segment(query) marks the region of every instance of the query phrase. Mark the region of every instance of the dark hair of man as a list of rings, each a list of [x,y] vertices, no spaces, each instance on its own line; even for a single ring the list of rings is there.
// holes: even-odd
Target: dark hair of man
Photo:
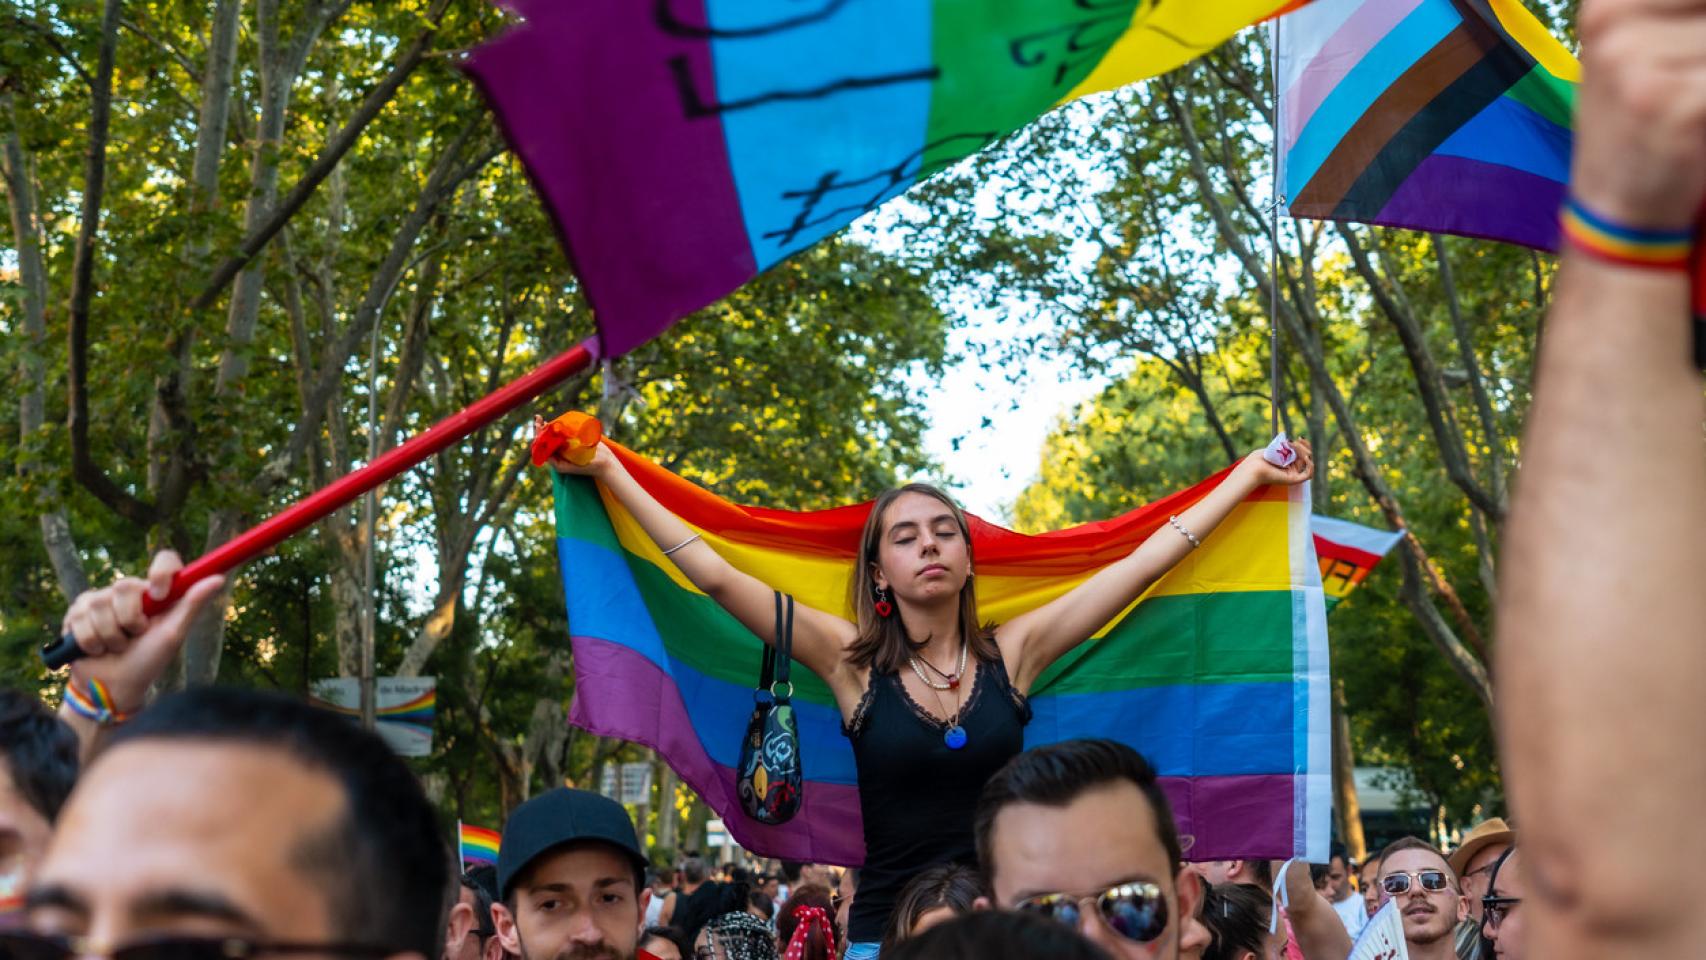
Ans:
[[[482,944],[496,933],[492,910],[493,900],[482,886],[466,874],[458,874],[459,887],[473,892],[475,902],[473,906],[477,923],[476,932]]]
[[[645,949],[650,941],[656,939],[663,940],[674,945],[683,958],[694,956],[692,945],[680,930],[672,926],[651,926],[644,929],[636,945],[641,949]]]
[[[1271,861],[1264,859],[1244,860],[1249,867],[1251,876],[1264,888],[1271,891],[1274,885],[1273,869]]]
[[[783,881],[791,886],[799,882],[803,865],[802,863],[793,861],[781,861],[780,870]]]
[[[10,778],[21,797],[50,824],[55,821],[76,780],[79,771],[78,742],[75,733],[34,697],[17,690],[0,687],[0,754],[4,757]]]
[[[497,896],[496,867],[490,864],[483,863],[468,867],[462,874],[462,878],[467,882],[474,884],[481,892],[488,902],[496,902]]]
[[[749,887],[748,900],[748,905],[751,909],[760,911],[766,919],[774,918],[775,910],[775,904],[773,899],[767,894],[755,887]]]
[[[1383,849],[1378,859],[1383,863],[1395,854],[1409,850],[1419,850],[1428,852],[1440,860],[1440,868],[1449,878],[1454,889],[1458,888],[1458,879],[1445,855],[1436,847],[1426,841],[1414,836],[1406,836],[1392,842]]]
[[[682,864],[682,871],[685,881],[690,884],[695,884],[704,882],[706,878],[706,866],[703,860],[697,857],[687,857]]]
[[[883,960],[985,960],[990,957],[1001,957],[1005,960],[1109,960],[1105,952],[1065,925],[1025,913],[1001,911],[978,911],[943,923],[882,953]]]
[[[1200,917],[1210,934],[1210,942],[1203,952],[1203,960],[1234,960],[1247,952],[1262,956],[1271,917],[1272,903],[1270,896],[1253,885],[1229,883],[1206,887]]]
[[[884,940],[882,949],[886,951],[909,937],[912,929],[922,914],[945,906],[959,916],[972,911],[975,901],[986,895],[980,874],[969,867],[953,862],[932,867],[914,876],[905,886],[897,899]]]
[[[1316,864],[1312,863],[1308,865],[1312,884],[1318,888],[1326,881],[1330,873],[1330,865],[1326,864]]]
[[[976,848],[987,887],[994,888],[993,825],[1001,810],[1017,802],[1059,807],[1067,805],[1091,788],[1122,781],[1130,782],[1145,796],[1154,813],[1157,836],[1167,853],[1171,870],[1176,873],[1183,858],[1177,828],[1153,767],[1136,751],[1125,744],[1103,739],[1075,739],[1031,749],[1016,755],[994,774],[983,789],[973,818]]]
[[[814,906],[825,911],[837,944],[841,942],[841,929],[836,920],[832,896],[828,887],[818,884],[806,884],[791,892],[790,896],[783,904],[776,918],[777,939],[784,948],[790,942],[800,921],[797,911]],[[815,927],[810,929],[806,946],[803,952],[803,960],[816,960],[835,956],[831,946],[822,942],[821,933]]]
[[[121,749],[125,744],[158,740],[220,742],[281,749],[307,767],[326,773],[342,786],[345,815],[331,830],[303,841],[295,862],[321,880],[340,939],[438,957],[445,928],[443,910],[428,905],[441,905],[448,878],[446,847],[434,811],[409,768],[379,737],[336,715],[276,693],[222,688],[199,688],[165,697],[115,732],[105,749]]]

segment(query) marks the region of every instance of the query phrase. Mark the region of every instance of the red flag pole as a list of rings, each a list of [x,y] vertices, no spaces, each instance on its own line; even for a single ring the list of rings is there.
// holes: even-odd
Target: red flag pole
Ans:
[[[223,574],[256,557],[366,493],[507,414],[588,367],[596,357],[595,341],[589,340],[550,359],[527,374],[444,419],[400,445],[189,563],[174,576],[167,598],[158,601],[144,593],[144,612],[151,616],[171,606],[193,584],[209,576]]]

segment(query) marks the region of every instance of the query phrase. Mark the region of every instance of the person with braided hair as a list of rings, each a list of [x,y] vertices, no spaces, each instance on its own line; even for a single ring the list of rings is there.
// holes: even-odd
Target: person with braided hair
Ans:
[[[694,960],[778,960],[778,953],[772,928],[769,924],[746,911],[724,913],[704,924],[694,942]]]

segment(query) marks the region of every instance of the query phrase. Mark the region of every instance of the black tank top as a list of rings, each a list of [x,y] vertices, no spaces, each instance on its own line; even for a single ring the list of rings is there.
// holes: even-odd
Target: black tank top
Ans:
[[[912,700],[896,674],[872,674],[869,686],[845,732],[850,739],[856,762],[866,853],[849,921],[849,941],[881,941],[900,892],[915,873],[950,860],[976,866],[972,820],[977,800],[988,778],[1023,748],[1023,728],[1032,716],[1026,699],[1013,689],[1002,663],[979,662],[973,689],[959,716],[968,741],[960,750],[949,749],[943,737],[949,725],[929,715]]]

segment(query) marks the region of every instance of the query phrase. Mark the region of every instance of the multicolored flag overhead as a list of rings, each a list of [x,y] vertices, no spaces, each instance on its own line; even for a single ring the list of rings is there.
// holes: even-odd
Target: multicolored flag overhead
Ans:
[[[1193,859],[1325,857],[1330,826],[1328,661],[1324,603],[1303,488],[1260,490],[1132,608],[1045,673],[1033,690],[1029,746],[1080,736],[1112,737],[1137,747],[1158,768]],[[717,811],[741,846],[769,857],[853,865],[863,860],[863,836],[854,759],[829,688],[806,670],[794,670],[796,712],[806,780],[801,813],[782,825],[760,825],[744,816],[734,774],[761,663],[761,642],[681,574],[617,501],[588,478],[558,477],[555,489],[558,544],[577,679],[570,721],[587,730],[652,746]],[[868,503],[799,514],[731,504],[614,444],[610,445],[638,481],[732,564],[805,603],[852,619],[848,590]],[[972,518],[980,612],[998,623],[1055,598],[1132,549],[1224,479],[1224,473],[1124,516],[1031,537]]]
[[[947,166],[1024,126],[1056,105],[1162,73],[1216,46],[1240,28],[1298,4],[1296,0],[673,0],[507,0],[522,21],[473,53],[466,66],[486,93],[552,215],[597,318],[604,353],[623,353]]]
[[[1386,531],[1338,519],[1316,515],[1309,520],[1329,612],[1362,583],[1377,564],[1405,536],[1405,531]]]
[[[1574,56],[1517,0],[1319,0],[1276,21],[1280,91],[1279,135],[1280,183],[1291,216],[1375,224],[1499,240],[1552,251],[1559,243],[1558,217],[1570,166],[1574,94],[1581,70]]]

